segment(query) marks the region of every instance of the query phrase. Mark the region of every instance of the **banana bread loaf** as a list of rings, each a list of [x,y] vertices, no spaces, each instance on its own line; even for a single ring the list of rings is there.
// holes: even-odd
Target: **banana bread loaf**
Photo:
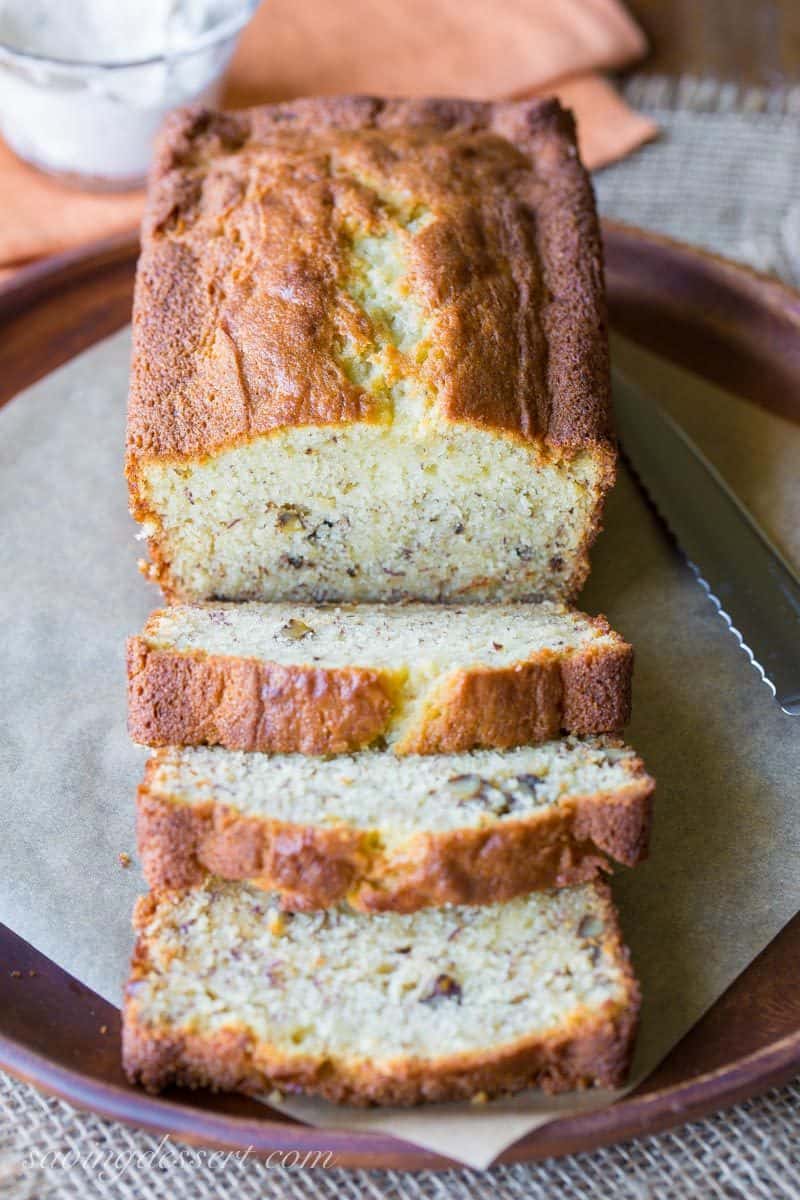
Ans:
[[[591,186],[578,158],[572,119],[554,100],[499,103],[338,97],[302,100],[227,115],[191,108],[168,122],[152,172],[135,296],[127,461],[132,509],[148,537],[152,574],[170,600],[469,601],[568,598],[580,588],[616,459],[608,429],[608,360],[600,244]]]
[[[553,1092],[590,1085],[620,1085],[628,1070],[640,998],[606,888],[589,884],[488,907],[427,909],[412,915],[385,913],[366,917],[345,908],[316,913],[282,914],[272,896],[246,885],[211,881],[199,889],[142,897],[134,916],[138,937],[123,1013],[123,1054],[128,1077],[154,1091],[173,1083],[260,1094],[272,1088],[318,1093],[337,1102],[399,1104],[487,1096],[537,1085]]]
[[[153,746],[213,744],[246,751],[338,753],[385,741],[397,754],[465,751],[477,746],[504,747],[542,742],[565,730],[582,735],[620,731],[629,719],[633,650],[600,618],[591,618],[559,604],[545,602],[535,605],[482,605],[452,607],[417,605],[308,606],[288,604],[262,604],[177,606],[153,613],[140,636],[128,642],[128,726],[134,740]]]

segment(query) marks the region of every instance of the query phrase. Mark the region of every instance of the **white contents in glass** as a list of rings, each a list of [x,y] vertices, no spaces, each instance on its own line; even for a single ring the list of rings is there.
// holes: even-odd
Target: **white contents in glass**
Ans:
[[[21,157],[50,172],[83,178],[104,186],[121,187],[138,184],[147,170],[155,134],[169,109],[195,100],[214,101],[238,35],[255,6],[254,0],[105,0],[72,0],[68,3],[54,3],[50,0],[0,0],[0,121],[4,138]]]

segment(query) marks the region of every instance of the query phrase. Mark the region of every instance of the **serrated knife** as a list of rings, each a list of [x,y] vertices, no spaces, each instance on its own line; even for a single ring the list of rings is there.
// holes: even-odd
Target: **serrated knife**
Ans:
[[[697,445],[660,405],[615,370],[613,377],[615,419],[622,451],[659,514],[677,542],[696,577],[786,714],[800,716],[800,579]]]

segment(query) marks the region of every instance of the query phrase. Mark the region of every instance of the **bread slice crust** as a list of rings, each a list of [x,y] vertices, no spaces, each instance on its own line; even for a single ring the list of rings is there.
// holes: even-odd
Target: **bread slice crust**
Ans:
[[[629,1071],[637,1029],[641,997],[627,948],[623,944],[617,915],[606,885],[595,884],[603,899],[606,946],[610,946],[624,981],[624,997],[620,1002],[608,1001],[599,1008],[582,1007],[553,1030],[481,1050],[433,1057],[405,1056],[378,1063],[371,1060],[350,1060],[330,1055],[320,1059],[298,1053],[289,1056],[258,1040],[244,1024],[232,1022],[213,1033],[146,1023],[139,1015],[135,986],[151,972],[151,955],[145,930],[161,899],[152,893],[139,898],[134,915],[134,929],[138,932],[123,1010],[123,1063],[128,1079],[154,1093],[170,1085],[259,1095],[274,1089],[318,1095],[328,1100],[360,1107],[379,1105],[411,1106],[423,1103],[490,1098],[535,1086],[550,1094],[594,1086],[611,1088],[623,1085]]]
[[[653,781],[638,758],[630,762],[630,782],[613,792],[571,796],[562,802],[535,809],[526,817],[445,830],[415,832],[387,848],[379,830],[345,824],[312,825],[245,814],[221,800],[190,805],[152,785],[158,769],[158,754],[149,761],[137,798],[137,837],[139,854],[147,882],[154,891],[200,886],[209,876],[246,881],[280,894],[284,907],[291,910],[323,909],[343,901],[364,912],[392,911],[410,913],[428,906],[451,904],[485,905],[507,901],[530,892],[585,882],[610,869],[612,860],[631,867],[647,857],[652,816]]]
[[[390,734],[398,712],[402,688],[399,672],[367,666],[323,667],[307,664],[286,665],[250,658],[157,647],[144,634],[127,640],[128,728],[134,741],[154,747],[170,745],[218,745],[230,750],[313,754],[344,753],[367,747]],[[390,746],[398,754],[456,753],[479,747],[508,748],[547,741],[563,731],[579,735],[620,733],[630,718],[633,651],[620,637],[611,644],[558,652],[545,648],[524,661],[500,668],[481,666],[458,669],[443,678],[418,716]],[[601,616],[591,621],[600,634],[612,633]]]
[[[603,1015],[591,1014],[553,1037],[524,1039],[484,1056],[477,1054],[454,1055],[432,1062],[404,1059],[390,1064],[385,1074],[365,1062],[355,1064],[280,1056],[255,1043],[246,1029],[233,1026],[210,1035],[157,1030],[139,1023],[134,1011],[126,1013],[123,1032],[123,1055],[127,1078],[154,1094],[171,1085],[193,1089],[204,1088],[259,1096],[273,1089],[314,1094],[330,1101],[360,1107],[393,1105],[407,1107],[424,1103],[491,1098],[536,1086],[549,1094],[594,1087],[613,1088],[623,1085],[628,1074],[638,1023],[638,992],[635,1004],[632,991],[630,1006],[622,1011],[611,1004]]]

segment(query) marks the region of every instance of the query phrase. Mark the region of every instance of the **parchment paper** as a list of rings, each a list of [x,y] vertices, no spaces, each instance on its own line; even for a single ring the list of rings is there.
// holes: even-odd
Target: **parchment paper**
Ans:
[[[129,342],[127,331],[90,350],[0,410],[0,669],[4,701],[0,715],[0,919],[102,996],[118,1004],[130,950],[129,911],[142,885],[136,864],[125,870],[117,855],[134,852],[133,795],[146,752],[130,745],[125,732],[124,642],[160,598],[135,572],[140,550],[127,511],[121,468]],[[649,1071],[797,910],[800,893],[800,723],[782,715],[670,543],[630,478],[622,471],[595,554],[593,575],[580,603],[590,611],[603,611],[637,649],[633,723],[627,735],[658,779],[655,834],[649,863],[616,877],[615,892],[646,1000],[634,1078]],[[795,563],[800,562],[800,430],[621,342],[615,359],[678,414]],[[508,1102],[361,1113],[307,1100],[285,1102],[281,1108],[313,1123],[385,1130],[481,1168],[507,1145],[552,1117],[609,1100],[596,1094],[548,1099],[528,1093]]]

